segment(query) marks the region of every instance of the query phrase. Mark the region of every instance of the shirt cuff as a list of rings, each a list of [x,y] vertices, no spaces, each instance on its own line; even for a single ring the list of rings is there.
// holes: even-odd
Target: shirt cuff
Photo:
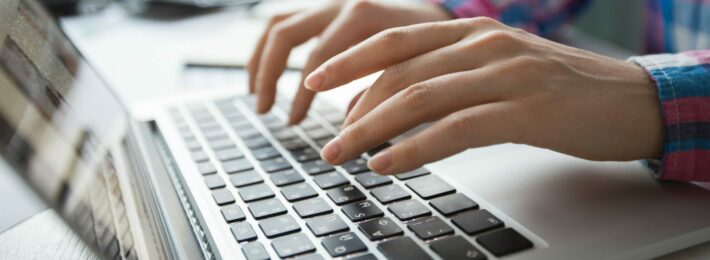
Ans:
[[[664,153],[661,159],[650,159],[645,162],[653,171],[655,177],[661,180],[686,181],[710,181],[710,51],[696,51],[676,54],[663,54],[633,57],[630,60],[643,67],[657,86],[664,125]]]

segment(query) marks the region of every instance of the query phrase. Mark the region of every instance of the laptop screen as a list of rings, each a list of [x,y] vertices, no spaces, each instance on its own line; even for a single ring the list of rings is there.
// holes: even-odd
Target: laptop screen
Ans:
[[[36,0],[2,0],[0,4],[0,148],[4,157],[65,220],[77,230],[84,239],[102,254],[114,259],[133,255],[134,238],[127,215],[125,194],[125,181],[120,181],[129,170],[119,150],[129,128],[127,112],[119,101],[62,33],[54,21]]]

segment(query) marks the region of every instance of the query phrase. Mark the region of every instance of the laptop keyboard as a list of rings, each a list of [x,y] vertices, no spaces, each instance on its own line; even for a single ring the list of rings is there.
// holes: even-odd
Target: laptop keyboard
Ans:
[[[439,257],[446,259],[487,259],[486,255],[502,256],[532,248],[532,242],[466,196],[442,179],[423,168],[393,176],[381,176],[367,169],[367,158],[390,145],[384,144],[374,148],[362,156],[335,168],[319,158],[319,149],[335,136],[343,121],[342,115],[331,110],[321,110],[314,112],[298,126],[289,128],[285,123],[284,102],[273,109],[278,111],[259,117],[251,111],[254,101],[250,96],[215,101],[213,105],[197,104],[188,106],[185,114],[175,111],[173,117],[195,163],[197,172],[203,175],[204,181],[230,230],[246,259],[267,259],[275,257],[265,248],[270,246],[279,258],[322,259],[315,251],[326,252],[325,257],[346,257],[350,259],[376,259],[372,252],[378,251],[388,259],[433,259],[421,245],[427,246]],[[189,116],[194,124],[191,128],[185,116]],[[305,232],[312,234],[316,239],[307,236]]]

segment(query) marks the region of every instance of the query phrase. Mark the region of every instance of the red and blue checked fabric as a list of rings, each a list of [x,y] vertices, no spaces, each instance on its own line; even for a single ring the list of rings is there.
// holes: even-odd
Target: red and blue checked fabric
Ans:
[[[640,32],[638,37],[644,37],[647,53],[652,55],[632,57],[631,60],[644,67],[657,86],[664,119],[664,156],[659,160],[647,160],[655,172],[657,178],[664,180],[689,181],[710,181],[710,0],[648,0],[644,33]],[[433,0],[456,17],[470,17],[485,16],[497,19],[508,25],[524,29],[530,32],[545,36],[552,36],[559,27],[572,19],[583,10],[590,0]]]

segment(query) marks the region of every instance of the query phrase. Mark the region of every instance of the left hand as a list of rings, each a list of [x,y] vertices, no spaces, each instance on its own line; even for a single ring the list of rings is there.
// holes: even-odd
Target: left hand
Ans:
[[[610,58],[550,41],[518,29],[511,28],[489,18],[474,18],[409,26],[386,30],[353,47],[322,64],[306,80],[306,87],[315,91],[325,91],[383,69],[383,74],[356,101],[345,122],[346,128],[322,150],[322,157],[330,163],[339,164],[358,156],[367,150],[425,122],[437,120],[431,127],[377,154],[369,163],[370,168],[379,173],[388,174],[403,172],[471,148],[508,142],[532,145],[591,160],[628,160],[657,157],[662,154],[663,134],[661,113],[655,86],[642,67],[629,62]]]

